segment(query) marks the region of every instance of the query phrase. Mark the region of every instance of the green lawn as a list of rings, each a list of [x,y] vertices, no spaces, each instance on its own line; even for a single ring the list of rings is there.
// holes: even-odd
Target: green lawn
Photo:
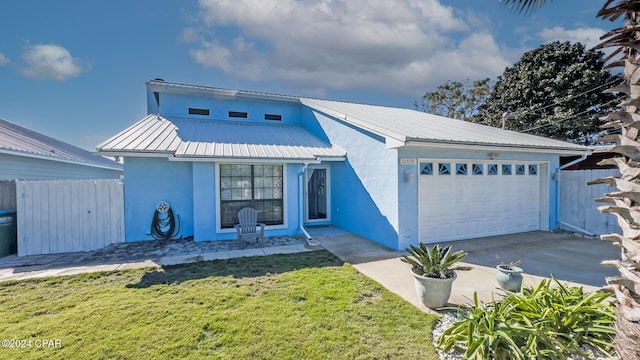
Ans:
[[[431,330],[437,316],[425,314],[324,250],[308,253],[232,259],[165,267],[161,269],[142,269],[0,283],[0,338],[25,340],[27,348],[0,348],[0,359],[197,359],[201,358],[238,359],[438,359],[432,343]],[[43,339],[51,341],[54,347],[42,347]]]

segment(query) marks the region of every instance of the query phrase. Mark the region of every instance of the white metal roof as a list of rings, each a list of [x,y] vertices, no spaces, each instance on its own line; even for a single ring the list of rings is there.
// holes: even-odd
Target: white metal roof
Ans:
[[[576,144],[492,127],[443,117],[414,110],[334,101],[305,98],[299,99],[304,105],[363,129],[384,137],[396,147],[413,145],[417,146],[432,145],[491,147],[520,148],[535,149],[560,153],[589,153],[589,148]]]
[[[178,118],[169,119],[158,115],[148,115],[132,126],[98,146],[97,150],[102,153],[118,155],[139,154],[170,156],[177,160],[182,159],[226,159],[230,160],[253,159],[291,161],[316,160],[321,158],[342,160],[345,156],[345,151],[314,136],[301,125],[265,124],[248,122]]]
[[[101,156],[95,155],[88,151],[15,124],[2,119],[0,119],[0,153],[64,162],[87,166],[119,170],[122,170],[122,165],[116,162]]]

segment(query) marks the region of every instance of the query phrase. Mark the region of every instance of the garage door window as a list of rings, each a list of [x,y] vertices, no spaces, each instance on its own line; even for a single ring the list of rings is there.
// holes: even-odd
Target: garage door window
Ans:
[[[496,164],[489,164],[488,167],[488,175],[498,175],[498,165]]]
[[[459,175],[467,175],[467,164],[456,164],[456,174]]]
[[[537,165],[533,164],[530,164],[532,165],[529,165],[529,175],[537,175],[538,171]]]
[[[473,164],[472,167],[472,171],[473,175],[483,175],[483,164]]]
[[[433,175],[433,163],[429,162],[430,163],[420,163],[421,172],[419,173],[422,175]]]
[[[502,175],[511,175],[512,173],[512,168],[511,164],[503,164],[502,167]]]
[[[516,167],[516,175],[525,175],[525,166],[521,164],[517,164]]]
[[[440,163],[439,166],[439,175],[450,175],[451,173],[450,163]]]

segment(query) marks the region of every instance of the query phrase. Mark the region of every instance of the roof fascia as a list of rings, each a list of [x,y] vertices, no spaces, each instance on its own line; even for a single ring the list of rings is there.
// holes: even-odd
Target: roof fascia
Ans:
[[[19,151],[15,151],[4,149],[0,149],[0,153],[4,154],[24,157],[37,159],[71,164],[111,170],[122,171],[121,167],[115,166],[111,167],[111,166],[83,162],[46,156],[33,153]],[[102,156],[105,154],[100,154],[98,155]]]
[[[201,95],[212,96],[221,99],[229,99],[244,98],[299,103],[299,98],[291,96],[236,90],[218,88],[203,86],[191,85],[167,82],[154,80],[146,81],[147,88],[152,92],[167,93],[190,95]]]
[[[498,145],[471,144],[455,143],[444,143],[420,141],[408,141],[406,144],[407,147],[414,147],[426,149],[447,150],[461,150],[484,151],[500,152],[541,153],[564,155],[578,155],[591,154],[592,150],[586,147],[584,149],[564,148],[538,147],[514,145],[506,145],[502,146]]]
[[[129,151],[107,150],[102,150],[98,149],[98,151],[92,153],[96,155],[107,156],[132,157],[168,157],[174,154],[171,152],[143,152]]]
[[[173,156],[169,157],[169,161],[184,162],[205,162],[228,163],[260,163],[271,164],[294,163],[299,163],[318,164],[322,161],[318,159],[291,159],[259,158],[241,158],[219,157],[177,157]]]

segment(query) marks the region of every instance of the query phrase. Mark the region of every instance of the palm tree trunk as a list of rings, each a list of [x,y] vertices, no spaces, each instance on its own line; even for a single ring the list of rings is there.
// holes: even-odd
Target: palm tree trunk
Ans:
[[[604,41],[596,48],[612,47],[616,48],[609,58],[611,67],[624,67],[624,83],[608,91],[623,92],[626,96],[620,105],[620,110],[610,114],[605,118],[606,124],[602,127],[610,130],[611,135],[604,136],[602,140],[618,144],[610,151],[614,155],[622,155],[605,160],[600,163],[617,165],[621,176],[595,180],[589,184],[604,183],[616,186],[619,190],[596,200],[611,204],[599,208],[600,212],[615,214],[623,234],[602,235],[601,239],[611,241],[621,248],[621,259],[605,261],[602,265],[616,267],[621,275],[607,279],[608,289],[615,292],[617,303],[616,337],[615,341],[616,349],[620,358],[626,360],[640,360],[640,167],[640,144],[639,140],[640,118],[640,48],[638,44],[640,37],[640,1],[634,0],[607,0],[597,16],[607,20],[613,21],[621,17],[625,17],[625,24],[603,36]]]

